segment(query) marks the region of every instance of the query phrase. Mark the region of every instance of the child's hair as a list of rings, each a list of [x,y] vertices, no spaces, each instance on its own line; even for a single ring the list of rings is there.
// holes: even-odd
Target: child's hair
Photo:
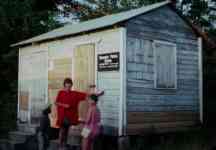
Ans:
[[[92,94],[91,96],[90,94],[90,97],[93,101],[97,103],[98,101],[98,96],[96,94]]]
[[[51,106],[49,106],[42,111],[43,115],[47,115],[51,113]]]

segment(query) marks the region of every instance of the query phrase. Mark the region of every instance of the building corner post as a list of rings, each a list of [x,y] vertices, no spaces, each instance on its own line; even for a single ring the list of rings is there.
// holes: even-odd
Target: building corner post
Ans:
[[[120,81],[120,96],[119,113],[119,136],[124,136],[126,133],[125,129],[126,127],[126,28],[122,27],[121,29],[120,27]]]
[[[204,120],[202,119],[204,118],[203,115],[203,52],[202,39],[200,36],[198,39],[198,44],[199,60],[199,109],[200,121],[203,125]]]

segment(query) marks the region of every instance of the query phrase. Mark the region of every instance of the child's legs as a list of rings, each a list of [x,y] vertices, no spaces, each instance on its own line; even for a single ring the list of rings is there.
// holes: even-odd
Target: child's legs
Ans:
[[[83,138],[82,143],[82,150],[92,150],[93,144],[93,140],[92,139],[88,137],[89,138]]]
[[[89,149],[87,150],[93,150],[94,139],[89,139]]]
[[[82,147],[81,145],[82,149],[83,150],[88,150],[88,138],[84,138],[83,136],[82,143]]]
[[[59,135],[59,142],[61,147],[66,145],[67,141],[68,132],[68,128],[60,128]]]
[[[40,150],[44,150],[44,140],[41,132],[38,132],[37,136],[38,144],[39,147],[37,148]]]

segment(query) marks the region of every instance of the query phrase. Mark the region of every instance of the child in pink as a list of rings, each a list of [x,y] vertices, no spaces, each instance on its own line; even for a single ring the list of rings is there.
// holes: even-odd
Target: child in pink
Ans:
[[[82,150],[92,150],[93,146],[93,144],[97,136],[99,135],[101,126],[100,125],[100,118],[101,120],[100,112],[97,106],[98,96],[94,94],[91,94],[89,98],[89,105],[90,105],[88,110],[87,117],[85,123],[84,128],[86,128],[90,131],[87,137],[83,137],[82,146]]]

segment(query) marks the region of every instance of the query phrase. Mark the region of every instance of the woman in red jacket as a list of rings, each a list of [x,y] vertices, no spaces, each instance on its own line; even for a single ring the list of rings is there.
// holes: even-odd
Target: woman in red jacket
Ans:
[[[69,128],[72,125],[77,125],[80,123],[79,120],[78,112],[79,104],[81,101],[86,100],[87,96],[88,96],[93,93],[92,92],[96,94],[98,96],[102,96],[104,93],[104,91],[89,91],[89,93],[81,92],[76,91],[72,90],[73,83],[71,79],[70,78],[66,78],[64,81],[64,85],[63,83],[64,88],[61,90],[59,92],[56,99],[57,111],[57,126],[60,127],[59,139],[60,145],[60,149],[64,149],[65,146],[67,142],[67,136]],[[95,89],[95,86],[91,87],[93,86],[91,84],[90,89]]]
[[[72,90],[71,89],[73,85],[73,83],[71,79],[70,78],[66,78],[64,81],[64,88],[61,90],[59,92],[56,99],[57,111],[58,117],[57,122],[57,126],[61,127],[60,128],[59,139],[60,145],[60,149],[64,149],[65,145],[66,145],[67,139],[68,130],[71,125],[78,125],[79,121],[78,120],[78,106],[81,101],[86,100],[86,98],[88,94],[83,92],[80,92]]]

